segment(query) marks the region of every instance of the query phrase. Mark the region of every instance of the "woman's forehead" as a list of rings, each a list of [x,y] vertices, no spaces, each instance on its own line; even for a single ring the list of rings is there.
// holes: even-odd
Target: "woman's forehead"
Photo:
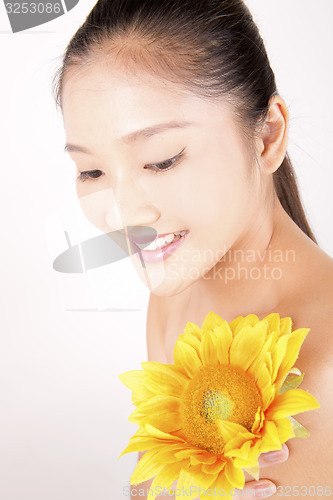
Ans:
[[[195,123],[204,125],[207,121],[211,123],[232,118],[232,112],[227,103],[217,103],[180,88],[164,79],[152,76],[144,72],[130,73],[108,65],[91,64],[82,68],[72,67],[65,76],[62,97],[62,108],[66,127],[79,128],[90,126],[108,127],[113,123],[117,128],[117,136],[127,136],[135,131],[165,124],[171,124],[176,128],[186,124]]]

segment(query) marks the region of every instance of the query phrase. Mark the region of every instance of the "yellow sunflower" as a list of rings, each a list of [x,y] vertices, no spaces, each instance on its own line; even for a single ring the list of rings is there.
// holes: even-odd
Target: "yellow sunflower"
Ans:
[[[209,490],[222,493],[225,498],[233,495],[235,488],[243,489],[245,481],[243,469],[247,470],[255,479],[259,478],[258,457],[260,453],[281,449],[281,444],[293,437],[305,437],[309,434],[291,415],[318,408],[319,404],[312,395],[298,388],[304,376],[293,366],[309,329],[303,328],[292,331],[291,317],[280,318],[278,313],[272,313],[260,321],[256,315],[240,316],[229,323],[211,311],[206,317],[201,328],[191,322],[187,323],[183,334],[179,335],[174,350],[174,365],[155,362],[142,362],[142,370],[130,371],[120,376],[121,381],[132,390],[132,400],[136,408],[129,418],[130,422],[138,423],[139,428],[122,454],[139,451],[147,451],[137,465],[131,479],[131,484],[136,485],[155,476],[148,498],[155,498],[157,489],[164,487],[170,489],[173,482],[178,479],[177,489],[186,493],[186,498],[204,498],[204,491]]]

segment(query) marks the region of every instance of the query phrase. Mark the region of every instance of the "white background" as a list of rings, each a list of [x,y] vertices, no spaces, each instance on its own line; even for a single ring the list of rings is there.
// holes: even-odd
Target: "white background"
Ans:
[[[63,152],[64,138],[60,114],[57,114],[51,93],[51,81],[67,43],[95,2],[80,0],[79,4],[66,15],[47,24],[21,33],[12,34],[3,5],[0,6],[1,79],[1,170],[0,185],[1,219],[1,253],[0,444],[0,500],[120,500],[136,461],[135,454],[116,459],[137,427],[126,421],[131,410],[130,391],[119,382],[118,373],[140,368],[140,362],[146,359],[145,329],[148,291],[141,283],[128,261],[98,269],[95,274],[60,274],[51,269],[53,258],[67,247],[62,228],[58,220],[61,211],[74,233],[76,228],[74,168]],[[265,40],[280,92],[289,106],[291,115],[290,154],[295,166],[306,211],[321,247],[333,257],[332,195],[332,91],[333,1],[326,0],[247,0]]]

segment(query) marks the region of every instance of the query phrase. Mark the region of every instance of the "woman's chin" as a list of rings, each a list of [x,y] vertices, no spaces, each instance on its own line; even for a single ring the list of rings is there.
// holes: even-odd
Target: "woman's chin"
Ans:
[[[131,261],[143,284],[154,294],[160,296],[172,296],[180,293],[190,286],[193,282],[193,280],[189,280],[182,276],[181,269],[177,269],[176,265],[168,266],[165,261],[150,263],[152,264],[146,263],[136,254],[130,256]]]

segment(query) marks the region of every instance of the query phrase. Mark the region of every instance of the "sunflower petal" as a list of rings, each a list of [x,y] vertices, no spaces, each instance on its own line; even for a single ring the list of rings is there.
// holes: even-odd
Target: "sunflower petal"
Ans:
[[[163,432],[168,433],[175,433],[182,428],[182,424],[180,412],[162,412],[162,409],[159,413],[153,414],[146,416],[141,420],[139,425],[144,427],[149,424]],[[134,419],[128,421],[133,421],[135,424]]]
[[[197,500],[198,496],[198,492],[200,491],[200,486],[202,489],[202,487],[199,483],[194,484],[192,475],[189,472],[189,468],[184,468],[180,470],[179,478],[177,484],[177,489],[181,490],[186,492],[186,498],[192,498],[196,500]]]
[[[289,335],[292,331],[292,321],[290,317],[284,317],[286,318],[281,318],[280,323],[280,331],[281,335]]]
[[[147,489],[148,493],[147,500],[152,500],[156,498],[160,498],[161,497],[156,495],[160,495],[163,491],[164,494],[167,490],[167,488],[162,482],[159,478],[160,473],[162,473],[165,468],[164,468],[155,476],[149,488],[150,489]]]
[[[270,451],[281,450],[281,444],[278,432],[277,427],[273,421],[266,420],[263,428],[261,432],[262,439],[257,441],[254,445],[251,451],[254,454],[258,454]]]
[[[137,405],[142,401],[144,401],[151,397],[154,394],[149,390],[147,389],[143,383],[144,371],[142,370],[133,370],[119,375],[121,382],[127,387],[132,390],[132,400],[133,404]]]
[[[272,350],[272,363],[273,369],[272,376],[272,380],[275,381],[282,362],[286,355],[289,337],[287,335],[283,335],[285,336],[280,337],[276,343],[276,344]]]
[[[143,384],[143,380],[144,372],[141,370],[132,370],[119,375],[118,375],[121,381],[125,386],[134,391],[137,387],[141,387]]]
[[[200,350],[201,340],[200,340],[194,335],[187,333],[188,334],[183,334],[179,335],[177,340],[180,340],[194,348],[199,356]]]
[[[165,444],[160,447],[160,452],[156,458],[156,461],[163,464],[169,464],[177,462],[177,463],[180,462],[176,455],[178,451],[182,451],[183,447],[183,443],[176,444],[174,443],[168,443],[170,444]],[[187,459],[182,459],[185,460],[189,465],[190,461],[190,458],[185,458]]]
[[[173,482],[179,478],[179,475],[182,468],[186,468],[188,465],[188,460],[182,460],[184,461],[179,461],[175,463],[169,464],[160,471],[155,477],[153,482],[150,487],[153,491],[159,487],[160,489],[164,487],[170,490]]]
[[[186,335],[188,334],[193,335],[200,340],[201,340],[201,336],[202,336],[200,327],[194,323],[190,322],[187,322],[184,329],[184,334]]]
[[[155,394],[163,394],[178,397],[182,394],[185,384],[187,384],[189,379],[173,365],[166,365],[156,362],[149,361],[147,362],[142,362],[141,364],[145,371],[145,375],[143,379],[145,385],[149,390]]]
[[[230,321],[229,325],[233,332],[234,336],[234,337],[244,328],[248,326],[254,327],[259,321],[259,317],[254,314],[249,314],[248,316],[242,317],[237,318],[231,322]]]
[[[131,484],[136,485],[150,479],[158,473],[164,466],[164,465],[156,461],[156,457],[160,452],[160,448],[156,448],[147,451],[142,457],[139,461],[132,475],[130,480]]]
[[[191,379],[197,371],[202,367],[202,363],[198,356],[197,351],[190,345],[182,341],[177,341],[175,345],[174,352],[173,356],[174,356],[175,365],[180,367],[184,369],[187,374]]]
[[[132,416],[135,420],[139,420],[152,413],[156,413],[175,412],[179,411],[179,408],[181,401],[179,398],[173,396],[165,395],[154,395],[154,396],[145,401],[141,402],[131,415],[130,417],[133,422]]]
[[[285,356],[280,365],[276,380],[277,385],[281,384],[284,379],[297,360],[301,346],[310,330],[311,329],[305,328],[300,328],[291,333],[288,337],[287,351]]]
[[[236,457],[237,458],[233,458],[233,462],[235,466],[239,468],[246,469],[253,467],[256,467],[257,461],[257,455],[251,454],[248,459],[244,459]]]
[[[229,350],[233,340],[233,335],[229,325],[225,320],[219,326],[214,327],[215,341],[216,347],[215,347],[218,360],[221,365],[227,365],[229,362]]]
[[[223,440],[227,445],[231,444],[229,442],[236,438],[239,442],[243,444],[246,440],[250,439],[254,439],[256,436],[248,431],[248,430],[239,424],[223,420],[216,420],[216,424]],[[240,446],[242,445],[237,445]]]
[[[279,437],[280,443],[284,443],[291,438],[295,437],[295,434],[293,430],[292,425],[288,418],[282,418],[284,419],[279,419],[274,421],[274,422],[276,426]]]
[[[232,484],[231,485],[227,478],[224,470],[222,470],[220,474],[218,476],[215,482],[212,484],[211,489],[215,491],[215,487],[216,489],[217,495],[218,497],[222,497],[225,499],[234,498],[235,494],[235,490]]]
[[[202,469],[202,465],[200,464],[201,465],[197,465],[189,467],[188,472],[190,476],[192,483],[193,486],[196,486],[206,490],[209,488],[216,479],[218,475],[217,473],[213,474],[208,474],[204,473]]]
[[[265,414],[262,408],[258,408],[257,412],[256,413],[254,422],[250,431],[257,436],[260,431],[262,429],[265,418]]]
[[[190,457],[191,463],[191,465],[210,465],[216,463],[217,459],[215,455],[211,455],[207,453],[205,454],[197,454]]]
[[[229,459],[226,464],[225,469],[225,473],[228,480],[234,487],[241,489],[244,487],[245,482],[245,478],[243,470],[241,468],[235,467],[232,460]]]
[[[194,448],[184,448],[184,449],[180,451],[175,453],[176,458],[180,460],[188,458],[195,456],[200,455],[203,453],[203,450]],[[184,446],[189,444],[185,443],[184,442]],[[199,462],[202,463],[202,461]]]
[[[252,367],[249,371],[250,374],[255,375],[257,385],[261,393],[262,400],[262,404],[264,411],[267,409],[272,402],[275,396],[275,388],[272,382],[272,378],[270,372],[270,366],[271,358],[270,353],[266,353],[261,362],[256,364],[255,373],[253,373],[254,369]]]
[[[184,444],[184,440],[180,438],[169,433],[164,432],[149,424],[146,424],[144,428],[148,436],[155,437],[153,438],[164,440],[170,440],[179,443],[179,442],[183,442]]]
[[[205,473],[210,474],[214,474],[219,473],[225,468],[226,462],[224,461],[219,460],[215,460],[215,463],[209,464],[204,464],[202,467],[202,471]]]
[[[230,322],[229,321],[229,326],[233,334],[233,336],[235,335],[235,331],[238,325],[244,318],[243,316],[239,316],[235,318]]]
[[[216,366],[218,363],[218,358],[216,350],[216,346],[215,337],[210,330],[203,333],[202,341],[200,348],[200,354],[203,366]]]
[[[217,314],[213,312],[209,312],[206,316],[202,324],[201,331],[203,333],[206,331],[214,330],[214,327],[219,325],[223,323],[224,320]]]
[[[272,352],[278,338],[277,332],[272,332],[274,333],[269,334],[266,339],[260,351],[259,350],[255,359],[248,369],[248,373],[255,373],[263,359],[271,376],[273,371],[272,357],[271,352]]]
[[[269,331],[272,332],[277,332],[279,337],[280,335],[280,317],[278,313],[271,313],[264,318],[262,318],[268,322]]]
[[[303,412],[319,408],[321,406],[316,399],[310,394],[300,389],[292,389],[282,394],[278,394],[273,402],[267,411],[266,418],[275,420],[279,419]]]
[[[267,330],[267,322],[259,322],[254,327],[246,326],[236,335],[230,348],[230,365],[241,367],[245,372],[256,358],[258,353],[262,348],[266,338]]]
[[[232,449],[230,444],[229,442],[227,446],[231,449],[229,451],[225,451],[225,456],[235,458],[240,458],[246,460],[248,460],[252,442],[250,441],[252,440],[246,440],[243,445],[235,447]]]
[[[127,446],[121,453],[118,458],[119,459],[124,455],[128,453],[136,452],[141,451],[145,451],[152,448],[160,445],[162,443],[152,438],[146,440],[142,438],[133,440],[135,436],[133,436],[130,440],[128,445]]]

